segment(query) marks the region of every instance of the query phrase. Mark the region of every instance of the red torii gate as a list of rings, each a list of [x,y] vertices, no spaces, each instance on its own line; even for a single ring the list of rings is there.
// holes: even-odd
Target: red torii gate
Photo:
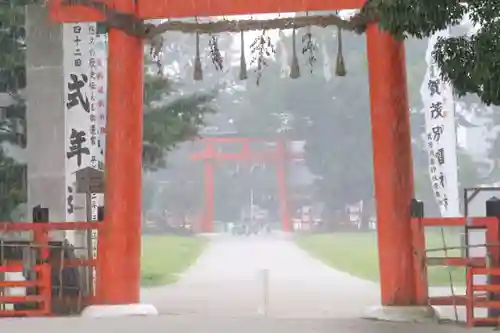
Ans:
[[[214,203],[214,177],[215,167],[214,162],[219,161],[274,161],[277,169],[277,174],[280,216],[282,225],[282,231],[288,232],[292,231],[292,224],[288,209],[288,200],[286,180],[286,162],[289,158],[298,157],[287,152],[285,140],[280,140],[276,141],[276,149],[259,152],[252,152],[251,148],[251,144],[255,142],[268,142],[269,140],[253,138],[227,137],[209,137],[201,140],[205,145],[204,150],[200,153],[193,154],[189,157],[193,160],[204,160],[204,206],[201,227],[202,232],[213,232]],[[241,145],[241,151],[237,153],[222,153],[217,151],[217,145],[222,143],[236,143]]]
[[[103,304],[128,304],[139,302],[141,235],[141,176],[143,68],[143,41],[116,29],[109,30],[108,102],[106,165],[106,215],[99,242],[98,293]],[[417,282],[412,272],[414,260],[411,243],[410,213],[409,204],[413,194],[413,178],[404,43],[383,32],[373,23],[366,30],[369,73],[374,164],[375,190],[377,203],[378,235],[382,305],[426,305],[417,296]],[[363,7],[365,0],[211,0],[176,1],[172,0],[103,0],[113,9],[133,14],[142,19],[240,15],[249,14],[354,9]],[[52,19],[57,22],[83,22],[104,20],[102,15],[92,9],[80,6],[61,6],[61,0],[50,0]]]

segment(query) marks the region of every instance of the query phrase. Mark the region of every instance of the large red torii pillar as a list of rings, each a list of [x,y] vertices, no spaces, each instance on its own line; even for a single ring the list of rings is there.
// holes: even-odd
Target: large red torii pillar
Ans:
[[[141,170],[143,63],[143,42],[116,29],[109,29],[109,74],[106,165],[106,218],[103,232],[100,233],[99,248],[98,290],[105,304],[122,304],[139,302],[139,274],[141,219]],[[419,301],[416,294],[416,282],[413,273],[409,203],[413,195],[413,181],[408,103],[405,67],[404,44],[381,31],[374,23],[367,30],[367,40],[376,197],[382,301],[383,305],[416,305]],[[195,0],[191,1],[142,0],[136,2],[132,0],[103,0],[117,10],[135,14],[142,19],[216,16],[354,9],[363,7],[365,0],[271,0],[249,1],[244,0],[222,1]],[[61,0],[50,0],[52,19],[58,22],[102,21],[102,16],[94,10],[79,6],[71,8],[61,5]]]

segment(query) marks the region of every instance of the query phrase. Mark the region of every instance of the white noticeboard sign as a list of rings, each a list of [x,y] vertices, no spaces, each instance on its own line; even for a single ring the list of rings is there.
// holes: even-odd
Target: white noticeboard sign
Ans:
[[[441,78],[439,69],[432,56],[432,52],[439,37],[445,38],[449,36],[449,30],[442,30],[430,37],[426,57],[428,68],[421,89],[421,94],[424,107],[426,135],[426,140],[429,157],[429,171],[434,195],[443,217],[456,217],[460,216],[458,176],[457,167],[457,149],[455,111],[452,86]]]

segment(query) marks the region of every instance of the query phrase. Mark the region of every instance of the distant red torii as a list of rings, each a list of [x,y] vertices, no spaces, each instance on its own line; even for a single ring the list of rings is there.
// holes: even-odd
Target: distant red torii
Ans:
[[[214,206],[214,184],[215,162],[222,161],[239,161],[250,162],[271,161],[275,163],[277,168],[277,173],[280,214],[283,231],[288,232],[292,231],[292,227],[291,220],[288,208],[288,194],[286,180],[286,170],[287,160],[291,158],[301,158],[302,154],[292,154],[287,151],[286,146],[286,142],[282,140],[276,141],[276,149],[259,152],[252,152],[251,147],[251,143],[261,143],[270,142],[269,140],[258,138],[226,137],[210,137],[201,139],[204,144],[204,151],[190,155],[190,160],[204,160],[204,211],[201,223],[201,232],[213,232]],[[221,143],[234,143],[241,144],[241,151],[237,153],[228,153],[220,152],[216,146]]]

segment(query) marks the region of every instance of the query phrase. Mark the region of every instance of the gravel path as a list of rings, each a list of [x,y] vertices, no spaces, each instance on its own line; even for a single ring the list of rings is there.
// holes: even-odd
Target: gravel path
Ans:
[[[212,236],[211,245],[193,266],[185,273],[178,284],[143,290],[142,302],[155,304],[161,315],[157,317],[90,320],[81,318],[41,319],[5,319],[0,322],[1,332],[24,333],[42,327],[44,332],[57,333],[67,332],[69,326],[72,333],[87,332],[98,333],[117,329],[121,333],[131,332],[150,333],[184,330],[191,333],[202,332],[278,332],[282,331],[307,333],[312,332],[361,333],[398,332],[404,329],[408,333],[429,331],[456,332],[464,329],[453,325],[395,324],[361,320],[360,316],[366,308],[379,302],[379,290],[377,284],[356,278],[325,266],[294,245],[285,235],[247,237]],[[267,272],[268,282],[266,286],[263,272]],[[447,289],[439,289],[432,292],[443,293]]]
[[[284,236],[270,236],[244,237],[218,236],[213,238],[211,246],[191,269],[183,277],[178,284],[144,291],[144,299],[156,305],[161,313],[226,317],[258,316],[267,312],[268,317],[281,318],[312,318],[355,317],[360,315],[365,308],[378,302],[378,285],[365,281],[334,270],[313,259]],[[264,271],[268,271],[268,292],[266,293],[263,279]]]

